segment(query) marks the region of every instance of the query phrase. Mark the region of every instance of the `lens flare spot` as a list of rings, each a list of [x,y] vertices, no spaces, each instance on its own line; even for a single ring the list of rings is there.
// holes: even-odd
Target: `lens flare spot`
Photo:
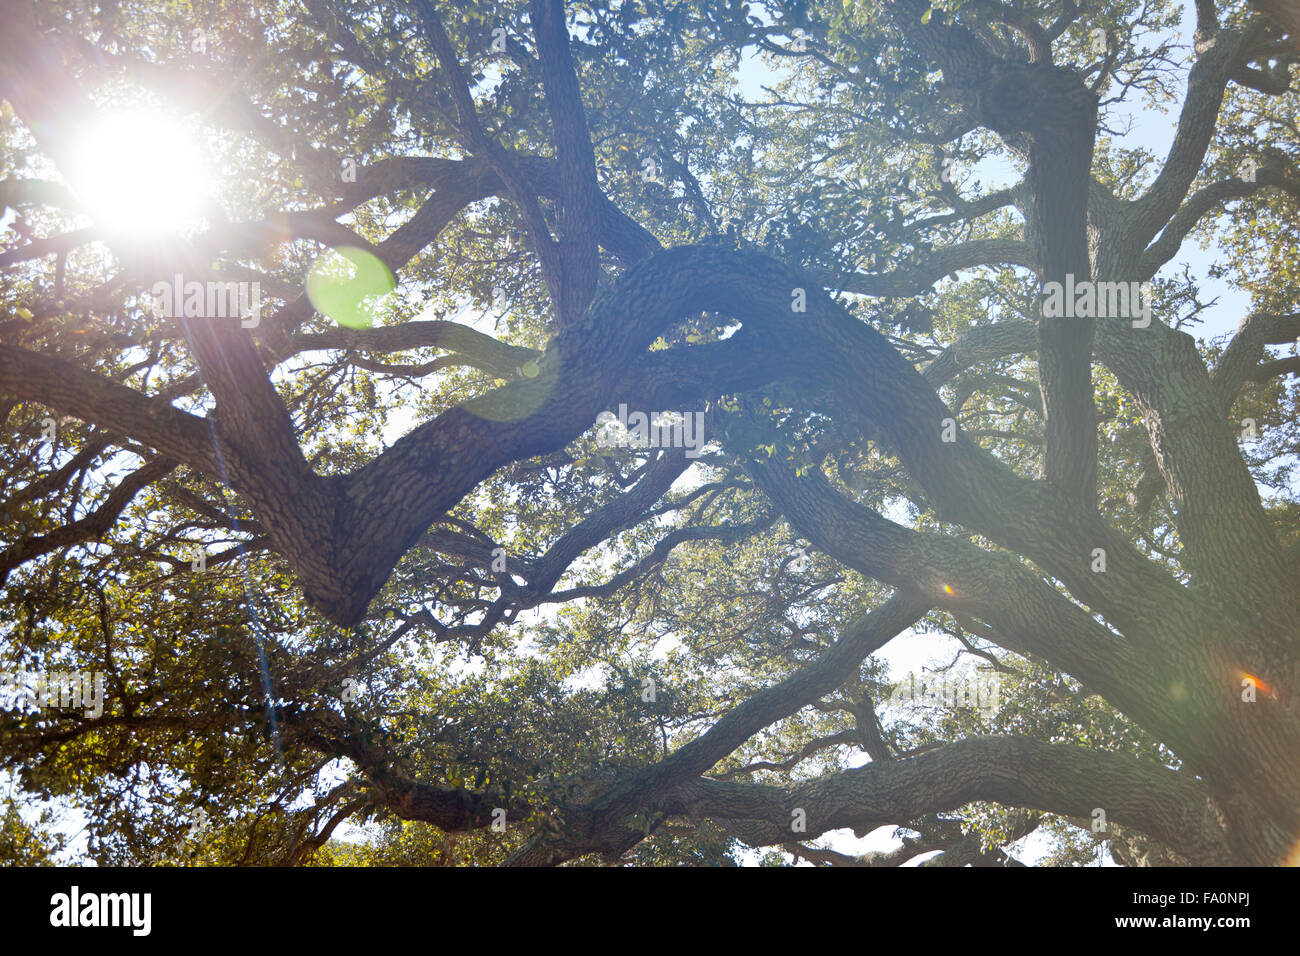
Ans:
[[[1239,675],[1243,682],[1248,681],[1260,692],[1265,695],[1274,696],[1274,690],[1272,686],[1268,684],[1260,678],[1247,672],[1243,671]]]
[[[1290,867],[1296,867],[1300,866],[1300,840],[1292,848],[1284,860],[1282,865]]]
[[[386,265],[375,255],[356,247],[338,247],[320,256],[313,264],[306,280],[306,293],[313,307],[340,325],[356,329],[372,327],[383,298],[396,288],[395,278]]]

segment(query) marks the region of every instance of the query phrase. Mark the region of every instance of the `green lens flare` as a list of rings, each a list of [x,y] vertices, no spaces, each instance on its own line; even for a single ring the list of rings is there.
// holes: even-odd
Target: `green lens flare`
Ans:
[[[306,279],[306,293],[313,307],[340,325],[355,329],[372,327],[380,299],[396,288],[396,281],[388,267],[375,255],[356,247],[340,247],[324,253],[314,262]]]

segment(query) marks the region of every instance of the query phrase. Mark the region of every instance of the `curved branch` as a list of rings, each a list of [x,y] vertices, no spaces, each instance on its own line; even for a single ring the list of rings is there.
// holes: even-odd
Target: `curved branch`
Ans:
[[[977,800],[1089,819],[1097,808],[1104,809],[1106,820],[1143,832],[1171,847],[1195,864],[1221,864],[1230,858],[1209,793],[1197,779],[1143,759],[1016,736],[971,737],[911,758],[871,764],[785,788],[699,779],[674,791],[664,810],[753,823],[739,833],[752,846],[789,843],[794,812],[802,809],[808,838],[842,827],[863,831],[933,813],[953,810]]]
[[[1250,47],[1260,36],[1260,23],[1244,32],[1220,30],[1193,66],[1188,76],[1187,89],[1174,140],[1159,174],[1146,192],[1128,205],[1129,226],[1125,240],[1129,247],[1144,248],[1173,216],[1184,200],[1200,168],[1213,135],[1221,103],[1232,74]]]
[[[0,343],[0,392],[42,404],[63,414],[69,414],[133,438],[156,449],[164,455],[212,475],[220,475],[222,470],[213,443],[208,420],[180,410],[161,400],[152,398],[61,359]]]
[[[1016,265],[1035,270],[1032,251],[1028,244],[1019,239],[984,239],[935,249],[921,262],[908,266],[903,266],[886,274],[836,273],[817,271],[812,273],[823,287],[877,297],[909,297],[924,293],[945,276],[960,270],[996,265]]]
[[[1142,254],[1139,274],[1143,276],[1154,275],[1162,266],[1176,255],[1184,239],[1206,215],[1224,203],[1249,197],[1267,187],[1277,188],[1300,201],[1300,179],[1274,164],[1257,168],[1253,183],[1242,179],[1223,180],[1209,185],[1192,194],[1171,218],[1158,237]]]
[[[39,555],[101,537],[108,532],[123,510],[141,490],[165,476],[177,466],[177,462],[164,458],[157,458],[131,473],[112,489],[101,504],[85,517],[61,526],[44,535],[16,542],[0,553],[0,583],[17,566]]]

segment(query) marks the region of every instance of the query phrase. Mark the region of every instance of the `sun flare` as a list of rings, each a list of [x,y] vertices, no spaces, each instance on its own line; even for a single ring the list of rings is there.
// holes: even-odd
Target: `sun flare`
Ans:
[[[81,135],[72,171],[72,183],[98,227],[110,232],[142,236],[175,233],[200,218],[212,181],[193,132],[157,113],[139,109],[104,114],[88,124]]]

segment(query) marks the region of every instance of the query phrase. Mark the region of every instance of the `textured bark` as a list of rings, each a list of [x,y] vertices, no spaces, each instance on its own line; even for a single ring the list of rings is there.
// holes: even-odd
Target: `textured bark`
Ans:
[[[1048,810],[1070,816],[1091,818],[1094,808],[1105,808],[1107,819],[1151,833],[1195,863],[1211,864],[1229,861],[1216,814],[1198,782],[1146,761],[1021,737],[973,737],[912,758],[872,764],[786,788],[731,784],[701,779],[679,788],[666,809],[751,823],[740,831],[751,845],[772,845],[790,840],[793,810],[805,810],[809,837],[841,827],[867,831],[896,820],[959,807],[975,800],[989,800],[1009,806]]]

